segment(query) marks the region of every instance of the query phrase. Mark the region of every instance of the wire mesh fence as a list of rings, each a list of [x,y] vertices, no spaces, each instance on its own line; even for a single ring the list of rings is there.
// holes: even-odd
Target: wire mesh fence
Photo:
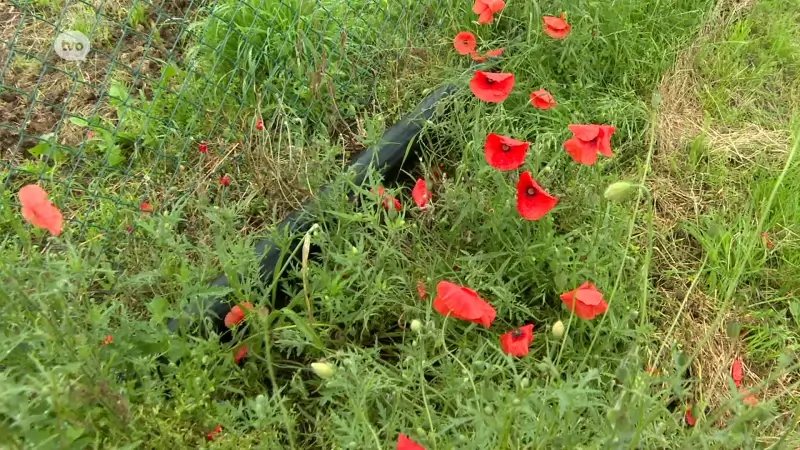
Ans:
[[[263,199],[260,214],[278,216],[306,196],[311,168],[322,174],[331,155],[357,151],[379,132],[384,121],[418,99],[425,83],[419,83],[420,71],[431,70],[424,47],[437,40],[438,20],[433,2],[369,0],[276,0],[160,1],[129,0],[81,1],[29,0],[2,5],[0,24],[0,162],[5,196],[12,202],[21,185],[39,183],[63,211],[68,234],[77,241],[123,239],[133,231],[137,217],[186,204],[193,195],[213,202],[241,200],[253,195]]]

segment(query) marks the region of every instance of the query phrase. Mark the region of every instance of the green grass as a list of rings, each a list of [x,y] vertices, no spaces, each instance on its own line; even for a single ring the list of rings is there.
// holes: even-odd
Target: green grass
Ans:
[[[163,64],[144,90],[123,77],[111,78],[104,111],[69,122],[95,131],[96,138],[75,147],[54,142],[17,164],[4,163],[1,218],[0,433],[12,448],[168,448],[393,448],[400,432],[432,449],[633,448],[796,448],[796,352],[800,319],[797,272],[800,263],[797,149],[800,139],[794,71],[798,7],[786,0],[766,0],[702,44],[695,62],[697,95],[708,119],[703,133],[670,153],[656,155],[655,131],[660,124],[658,84],[709,16],[713,2],[621,0],[613,6],[510,2],[496,24],[477,27],[468,3],[422,4],[330,1],[281,3],[245,0],[220,2],[191,13],[183,59]],[[506,48],[497,68],[517,75],[514,93],[501,105],[481,104],[465,87],[448,104],[448,112],[425,127],[420,176],[428,178],[435,196],[431,212],[416,210],[406,188],[389,189],[405,206],[400,213],[385,213],[365,189],[363,205],[353,206],[340,199],[348,181],[339,175],[344,156],[377,139],[385,128],[442,82],[468,83],[470,60],[452,51],[452,36],[465,29],[476,33],[481,49]],[[322,249],[321,258],[309,263],[306,288],[289,288],[291,304],[264,317],[250,316],[249,357],[241,368],[233,364],[234,344],[167,333],[165,321],[199,298],[228,294],[234,301],[270,305],[269,285],[259,281],[253,247],[280,217],[332,177],[335,194],[318,200],[322,215],[311,241]],[[516,173],[499,173],[483,160],[483,140],[490,131],[533,142],[524,168],[561,202],[540,222],[523,222],[514,208]],[[430,304],[442,279],[473,288],[497,309],[498,318],[490,330],[438,315]],[[56,239],[26,225],[12,203],[20,186],[41,180],[67,218],[64,234]],[[589,167],[575,165],[562,148],[570,122],[615,124],[614,157]],[[557,296],[588,280],[596,284],[610,304],[608,313],[590,322],[571,316]],[[527,322],[536,324],[530,355],[514,360],[501,352],[498,336]],[[745,387],[758,391],[759,406],[745,407],[725,374],[735,356],[746,361]],[[566,41],[553,41],[541,32],[540,18],[566,9],[573,31]],[[627,202],[610,202],[602,196],[606,186],[621,179],[649,186]],[[665,178],[669,189],[699,201],[697,213],[660,203]],[[527,94],[541,87],[553,93],[560,106],[545,112],[530,107]],[[718,139],[723,132],[767,130],[771,141]],[[321,380],[308,367],[319,360],[337,367],[332,378]],[[222,271],[238,282],[226,289],[207,286]],[[690,403],[700,419],[694,428],[685,427],[682,415]],[[448,177],[434,184],[431,173],[435,164],[443,164]],[[549,333],[558,319],[568,326],[563,339]],[[234,183],[223,189],[216,178],[231,173]],[[155,206],[154,214],[138,210],[144,199]],[[224,430],[211,442],[205,436],[219,424]],[[207,156],[196,151],[202,140],[210,142]],[[142,2],[131,6],[143,26]],[[422,282],[430,295],[421,300],[416,287]],[[693,376],[685,384],[680,375],[689,365]],[[301,268],[290,268],[290,277],[302,280]],[[418,333],[409,328],[415,318],[424,324]],[[768,249],[760,233],[767,232],[774,246]],[[254,129],[258,116],[268,129]]]

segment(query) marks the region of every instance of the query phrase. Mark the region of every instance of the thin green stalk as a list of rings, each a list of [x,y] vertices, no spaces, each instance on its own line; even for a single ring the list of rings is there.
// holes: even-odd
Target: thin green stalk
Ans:
[[[614,284],[611,292],[608,298],[608,306],[610,310],[619,288],[630,248],[637,217],[644,193],[643,189],[637,190],[637,197],[634,203],[634,208],[629,221],[628,229],[624,252],[621,259]],[[651,114],[650,121],[648,152],[646,158],[642,171],[639,184],[644,186],[648,175],[655,146],[655,139],[657,119],[657,110],[654,109]],[[594,347],[601,333],[595,332],[589,347],[586,351],[582,361],[581,366],[585,366],[586,362]],[[600,330],[607,319],[608,315],[604,313],[596,329]]]
[[[264,338],[266,353],[266,359],[269,378],[275,393],[275,394],[279,396],[279,401],[278,401],[282,416],[289,440],[290,448],[295,450],[296,444],[289,413],[284,404],[283,398],[278,387],[279,386],[275,372],[271,349],[272,351],[271,338],[271,322],[272,324],[271,315],[280,313],[274,310],[266,320]]]

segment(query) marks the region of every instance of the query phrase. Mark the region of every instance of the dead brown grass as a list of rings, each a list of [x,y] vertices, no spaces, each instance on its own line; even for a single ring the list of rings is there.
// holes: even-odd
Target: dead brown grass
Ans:
[[[789,130],[768,130],[756,125],[748,125],[735,129],[726,129],[708,121],[697,93],[703,86],[694,66],[698,53],[703,46],[720,38],[727,28],[750,9],[758,0],[720,0],[693,44],[680,54],[672,71],[665,75],[659,87],[662,99],[657,126],[657,148],[648,182],[656,209],[655,225],[658,231],[654,249],[654,262],[658,279],[654,281],[664,301],[663,309],[668,315],[666,325],[670,325],[676,312],[681,311],[674,336],[663,335],[664,345],[681,344],[687,355],[698,355],[693,362],[693,373],[699,383],[694,392],[695,400],[702,400],[713,409],[729,401],[731,394],[729,385],[731,364],[736,358],[742,358],[745,371],[744,387],[756,387],[771,368],[751,367],[744,354],[741,340],[729,337],[724,328],[714,328],[714,322],[720,314],[718,294],[690,288],[692,278],[700,267],[703,253],[701,245],[685,232],[682,223],[696,223],[699,217],[710,208],[737,201],[736,192],[720,192],[704,183],[701,174],[687,174],[685,162],[690,142],[702,135],[703,146],[709,158],[724,161],[725,165],[735,171],[750,171],[756,165],[784,159],[790,140]],[[778,380],[756,395],[761,401],[784,391],[791,380]],[[754,321],[734,311],[727,311],[722,323],[736,322],[746,327]],[[706,337],[707,341],[703,347],[698,346]]]

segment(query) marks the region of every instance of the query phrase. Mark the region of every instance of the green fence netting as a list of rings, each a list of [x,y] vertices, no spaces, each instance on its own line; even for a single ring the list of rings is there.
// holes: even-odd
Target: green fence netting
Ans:
[[[0,172],[6,198],[13,205],[20,186],[38,182],[62,210],[72,242],[106,241],[108,247],[131,231],[137,217],[181,204],[200,193],[215,199],[225,196],[232,202],[252,195],[263,199],[261,209],[275,217],[296,205],[307,193],[299,179],[301,169],[320,164],[319,173],[325,173],[324,154],[334,148],[345,154],[361,149],[394,117],[419,99],[426,87],[422,80],[431,48],[446,42],[435,2],[368,0],[282,0],[156,1],[132,0],[82,1],[26,0],[2,6],[0,25]],[[0,229],[5,236],[13,232],[5,223]]]

